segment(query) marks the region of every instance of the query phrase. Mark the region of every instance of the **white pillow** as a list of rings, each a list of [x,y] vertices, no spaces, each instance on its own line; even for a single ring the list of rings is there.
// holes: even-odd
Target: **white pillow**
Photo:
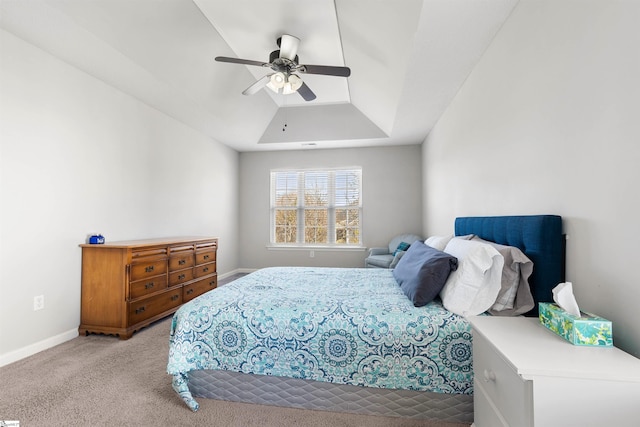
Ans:
[[[465,317],[480,314],[488,310],[495,302],[501,287],[502,270],[504,265],[504,258],[497,250],[490,245],[474,241],[454,238],[449,241],[444,251],[458,258],[458,269],[451,272],[440,294],[444,307],[452,312]]]
[[[440,251],[444,251],[446,246],[453,237],[453,235],[446,236],[432,236],[426,239],[424,243],[429,246]]]

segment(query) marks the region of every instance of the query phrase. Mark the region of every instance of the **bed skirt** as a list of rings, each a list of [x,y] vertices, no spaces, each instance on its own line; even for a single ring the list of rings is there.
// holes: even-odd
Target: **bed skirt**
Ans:
[[[198,370],[189,372],[189,387],[194,397],[287,407],[383,416],[438,420],[452,422],[473,423],[473,395],[447,394],[431,392],[363,387],[283,377],[249,374],[218,370]]]

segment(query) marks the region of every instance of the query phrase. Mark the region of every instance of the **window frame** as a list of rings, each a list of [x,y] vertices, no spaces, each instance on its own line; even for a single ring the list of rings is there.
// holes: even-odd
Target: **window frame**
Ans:
[[[362,196],[363,192],[362,167],[354,166],[352,167],[326,168],[316,168],[304,169],[300,168],[272,169],[270,173],[270,240],[269,247],[275,249],[320,249],[324,248],[333,249],[361,249],[363,240],[362,236],[363,222],[363,205]],[[305,243],[305,211],[314,209],[326,210],[328,218],[327,231],[327,242],[315,243]],[[346,227],[356,233],[359,241],[351,243],[336,243],[336,211],[342,209],[356,209],[359,221],[357,227]],[[336,177],[340,172],[349,172],[357,176],[358,184],[357,190],[358,202],[357,206],[350,206],[346,204],[337,204],[336,199],[337,188]],[[276,210],[288,210],[296,210],[296,241],[291,243],[276,242]],[[327,173],[326,205],[320,206],[305,204],[305,194],[308,189],[305,185],[305,178],[311,175],[321,175]],[[276,206],[277,195],[276,176],[287,173],[296,175],[296,206]]]

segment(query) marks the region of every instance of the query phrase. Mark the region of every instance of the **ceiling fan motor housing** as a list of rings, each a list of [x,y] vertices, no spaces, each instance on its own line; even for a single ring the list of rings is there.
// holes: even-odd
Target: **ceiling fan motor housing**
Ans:
[[[274,50],[276,51],[272,51],[269,57],[269,63],[274,63],[275,60],[280,58],[280,50]],[[293,62],[296,64],[300,63],[299,62],[299,58],[298,55],[296,55],[292,62]]]

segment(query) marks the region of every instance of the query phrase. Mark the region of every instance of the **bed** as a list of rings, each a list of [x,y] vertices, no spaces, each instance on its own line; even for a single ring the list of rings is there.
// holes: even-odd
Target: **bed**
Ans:
[[[470,326],[465,317],[446,308],[447,300],[437,298],[417,308],[400,288],[392,269],[273,267],[259,270],[190,301],[176,312],[172,321],[168,367],[173,387],[191,410],[198,410],[197,397],[294,407],[461,422],[473,422],[473,379]],[[551,289],[564,280],[564,243],[561,217],[552,215],[499,217],[462,217],[455,220],[455,241],[477,239],[519,249],[533,262],[533,268],[528,279],[534,304],[552,299]]]

